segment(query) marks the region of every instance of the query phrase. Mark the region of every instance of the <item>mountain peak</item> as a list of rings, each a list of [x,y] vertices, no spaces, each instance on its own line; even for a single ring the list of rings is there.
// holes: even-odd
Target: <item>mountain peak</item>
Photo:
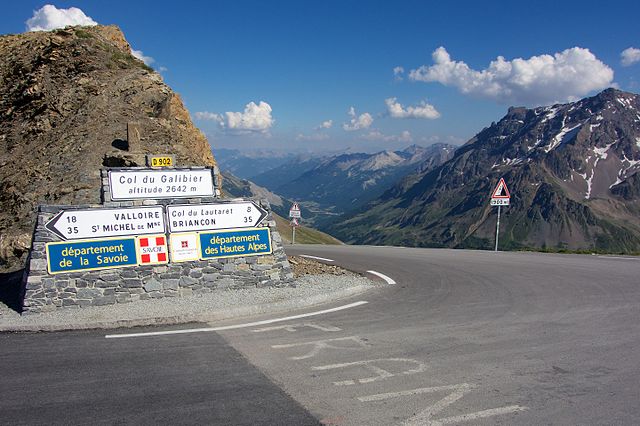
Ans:
[[[142,166],[145,153],[170,153],[175,155],[179,165],[216,165],[210,146],[204,136],[193,124],[180,98],[162,80],[161,76],[132,55],[129,44],[117,26],[93,26],[89,27],[71,27],[49,31],[0,36],[0,235],[0,266],[5,262],[11,267],[21,264],[16,260],[28,251],[37,204],[91,204],[100,202],[100,169],[109,166]],[[128,123],[134,124],[140,133],[140,140],[126,141]]]
[[[412,155],[422,151],[425,150],[425,147],[416,144],[412,144],[402,150],[401,152],[407,153]]]
[[[404,162],[404,158],[394,152],[387,150],[373,154],[370,158],[368,158],[358,167],[362,170],[371,171],[375,171],[390,167],[396,166]]]
[[[505,211],[504,245],[509,248],[544,248],[633,252],[640,250],[640,110],[640,95],[608,88],[597,95],[574,102],[532,109],[514,107],[497,123],[485,128],[454,154],[453,158],[433,170],[414,174],[352,216],[335,225],[333,230],[343,241],[370,244],[389,243],[407,245],[476,248],[491,248],[495,230],[489,199],[490,192],[501,177],[505,178],[512,195],[511,204]]]
[[[634,95],[633,93],[627,92],[612,87],[604,90],[594,96],[596,98],[612,99],[620,95],[626,96],[627,95]]]

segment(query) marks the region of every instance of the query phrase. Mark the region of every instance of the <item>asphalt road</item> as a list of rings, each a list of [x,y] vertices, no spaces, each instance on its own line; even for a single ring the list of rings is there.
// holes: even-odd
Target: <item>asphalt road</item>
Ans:
[[[22,333],[0,333],[0,425],[175,425],[179,424],[202,425],[317,425],[318,421],[266,377],[215,333],[135,339],[105,340],[105,332]]]
[[[105,333],[0,334],[0,418],[9,424],[72,423],[137,424],[141,423],[244,424],[332,424],[339,425],[443,424],[508,425],[638,424],[640,410],[640,258],[367,247],[297,245],[287,248],[288,253],[320,256],[360,271],[375,270],[398,282],[328,307],[367,302],[334,312],[242,328],[186,334],[105,339]]]
[[[228,341],[326,424],[388,425],[393,424],[525,424],[529,425],[638,424],[640,409],[640,259],[548,254],[334,246],[296,246],[287,248],[290,254],[308,254],[328,258],[361,271],[374,270],[392,278],[397,284],[363,298],[368,304],[307,321],[298,321],[299,327],[261,331],[237,330],[222,332]]]

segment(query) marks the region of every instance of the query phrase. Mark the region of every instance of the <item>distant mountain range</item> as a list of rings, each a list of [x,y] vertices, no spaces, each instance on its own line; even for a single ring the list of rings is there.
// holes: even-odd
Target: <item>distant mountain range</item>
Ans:
[[[273,193],[267,189],[256,184],[249,180],[240,178],[225,170],[221,172],[223,180],[223,197],[228,198],[244,198],[242,197],[264,199],[268,200],[273,211],[283,217],[288,217],[288,213],[293,203],[279,195]]]
[[[217,162],[222,169],[242,179],[250,179],[254,176],[274,168],[290,161],[296,155],[275,151],[242,151],[234,149],[218,148],[214,147],[213,151],[215,152]]]
[[[221,173],[223,174],[224,198],[250,198],[267,199],[270,203],[276,225],[279,232],[284,241],[288,243],[292,242],[292,230],[288,216],[289,210],[292,206],[292,202],[277,195],[272,193],[265,188],[261,187],[250,181],[239,178],[226,171]],[[301,244],[341,244],[341,242],[329,235],[315,229],[307,227],[303,224],[296,229],[296,243]]]
[[[272,191],[292,200],[298,201],[310,213],[305,217],[320,227],[326,223],[380,195],[393,184],[410,172],[429,170],[449,159],[455,150],[454,145],[436,144],[425,148],[415,145],[401,151],[384,151],[372,154],[362,153],[350,153],[321,157],[297,157],[286,163],[253,177],[252,181],[267,188]]]
[[[456,151],[452,158],[440,165],[410,174],[380,196],[330,225],[328,231],[345,242],[436,247],[491,248],[494,240],[496,208],[489,205],[490,192],[503,176],[511,192],[511,205],[502,209],[501,246],[510,249],[530,248],[558,250],[565,249],[631,253],[640,251],[640,104],[640,96],[609,88],[595,96],[571,103],[531,109],[511,108],[503,119],[483,130]]]

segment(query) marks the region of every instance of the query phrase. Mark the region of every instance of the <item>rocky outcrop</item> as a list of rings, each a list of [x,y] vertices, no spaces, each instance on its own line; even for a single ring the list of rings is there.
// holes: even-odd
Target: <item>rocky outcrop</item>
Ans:
[[[100,202],[100,168],[106,166],[130,166],[143,165],[144,154],[174,153],[178,165],[216,165],[209,144],[204,136],[193,124],[179,96],[164,83],[160,75],[131,55],[130,47],[121,31],[115,26],[76,27],[46,32],[34,32],[0,37],[0,269],[21,269],[29,246],[38,204],[87,204]]]

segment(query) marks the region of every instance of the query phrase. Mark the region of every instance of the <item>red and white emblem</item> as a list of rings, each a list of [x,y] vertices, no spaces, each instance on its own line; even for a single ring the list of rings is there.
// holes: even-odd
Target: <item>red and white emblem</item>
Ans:
[[[198,233],[171,233],[170,238],[171,262],[179,262],[192,261],[200,259],[200,255],[198,241]]]
[[[493,191],[491,197],[491,206],[506,206],[510,205],[510,193],[505,181],[504,178],[501,178],[498,184]]]
[[[167,243],[165,235],[157,235],[153,236],[137,237],[138,245],[138,250],[140,258],[140,265],[155,264],[161,264],[168,263],[168,252]]]

